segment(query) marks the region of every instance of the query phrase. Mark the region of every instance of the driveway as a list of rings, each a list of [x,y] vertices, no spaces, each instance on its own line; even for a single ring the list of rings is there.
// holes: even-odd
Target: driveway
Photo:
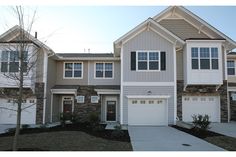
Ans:
[[[211,123],[210,128],[209,130],[214,132],[222,134],[228,136],[236,138],[236,122],[231,122],[229,123]]]
[[[171,127],[167,127],[137,126],[129,126],[128,129],[131,140],[131,143],[133,147],[133,150],[138,151],[223,151],[223,149],[198,138],[178,130]]]

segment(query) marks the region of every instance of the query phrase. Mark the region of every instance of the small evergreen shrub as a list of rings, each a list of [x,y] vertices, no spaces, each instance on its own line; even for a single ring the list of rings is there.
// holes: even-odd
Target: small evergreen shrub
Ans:
[[[93,112],[89,114],[88,119],[89,123],[93,126],[94,126],[98,125],[100,121],[100,118],[98,114],[99,113]]]
[[[207,115],[203,115],[197,114],[199,115],[194,115],[192,116],[193,120],[193,122],[192,122],[194,126],[194,128],[198,129],[199,128],[203,130],[205,130],[209,129],[209,126],[211,122],[209,120],[210,117]]]
[[[111,136],[113,138],[122,138],[125,134],[123,130],[122,129],[121,125],[117,125],[113,128],[116,128],[112,131]]]

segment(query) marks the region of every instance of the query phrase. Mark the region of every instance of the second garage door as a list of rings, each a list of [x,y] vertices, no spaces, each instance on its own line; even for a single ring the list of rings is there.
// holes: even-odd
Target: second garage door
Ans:
[[[213,122],[220,122],[220,97],[218,96],[184,96],[182,99],[182,107],[183,121],[190,122],[194,121],[193,120],[192,116],[195,114],[195,115],[202,114],[200,115],[204,115],[206,114],[210,116],[210,121]]]
[[[128,110],[128,124],[131,125],[161,125],[168,125],[168,119],[167,104],[167,100],[165,99],[129,99]]]

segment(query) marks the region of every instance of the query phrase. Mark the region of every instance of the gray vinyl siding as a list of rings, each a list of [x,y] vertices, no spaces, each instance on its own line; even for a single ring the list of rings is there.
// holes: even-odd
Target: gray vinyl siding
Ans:
[[[124,44],[123,51],[123,80],[126,82],[170,82],[174,81],[174,74],[173,53],[173,44],[168,41],[154,32],[150,30],[149,31],[145,31],[139,34],[135,37]],[[130,56],[132,51],[137,51],[139,50],[154,50],[165,51],[166,53],[166,70],[164,71],[158,71],[154,72],[148,71],[144,72],[136,71],[131,71],[130,66]]]
[[[51,89],[55,84],[55,80],[57,76],[56,77],[57,72],[56,65],[56,61],[50,58],[48,58],[48,65],[47,69],[48,67],[47,74],[47,85],[46,102],[46,109],[45,120],[46,122],[50,122],[51,106]]]
[[[176,52],[176,59],[177,73],[177,80],[183,80],[184,79],[183,68],[183,50]]]
[[[197,29],[187,22],[185,20],[181,19],[164,19],[159,22],[160,26],[161,25],[167,29],[171,32],[179,37],[184,40],[190,38],[209,38],[209,37],[201,32],[202,33],[198,33],[198,29]]]
[[[66,79],[62,78],[64,77],[64,63],[67,62],[77,62],[77,61],[57,61],[57,71],[56,84],[59,85],[87,85],[88,83],[88,61],[82,61],[81,62],[83,62],[83,77],[82,79],[78,78],[75,78],[71,79],[73,78]],[[81,61],[78,61],[79,63]]]
[[[89,61],[88,65],[89,69],[90,70],[86,69],[87,70],[88,70],[89,75],[88,80],[89,78],[88,84],[91,85],[120,85],[120,77],[121,79],[120,70],[120,61]],[[102,78],[96,79],[95,76],[95,63],[98,62],[106,62],[104,63],[108,62],[110,63],[112,62],[114,67],[112,68],[114,69],[113,74],[114,75],[112,79],[108,78],[109,79],[100,79]]]
[[[152,94],[155,95],[168,95],[171,97],[169,98],[168,99],[168,124],[173,124],[174,122],[174,86],[124,86],[123,89],[123,118],[124,124],[128,124],[128,100],[127,95],[147,95],[147,91],[152,91]],[[145,113],[143,114],[147,114],[149,113]]]

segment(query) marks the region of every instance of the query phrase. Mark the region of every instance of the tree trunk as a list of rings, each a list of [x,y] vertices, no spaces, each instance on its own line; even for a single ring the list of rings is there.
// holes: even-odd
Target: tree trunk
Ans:
[[[19,88],[19,95],[18,100],[17,104],[18,102],[17,115],[17,121],[15,134],[13,142],[13,151],[17,151],[17,149],[18,137],[20,132],[21,118],[21,113],[22,109],[21,108],[22,104],[23,90],[23,80],[24,82],[23,73],[23,67],[24,55],[23,57],[24,45],[25,47],[24,43],[21,43],[20,48],[19,56],[20,66],[19,70],[20,70]],[[21,36],[24,40],[24,35],[22,31],[20,31],[21,32]]]

